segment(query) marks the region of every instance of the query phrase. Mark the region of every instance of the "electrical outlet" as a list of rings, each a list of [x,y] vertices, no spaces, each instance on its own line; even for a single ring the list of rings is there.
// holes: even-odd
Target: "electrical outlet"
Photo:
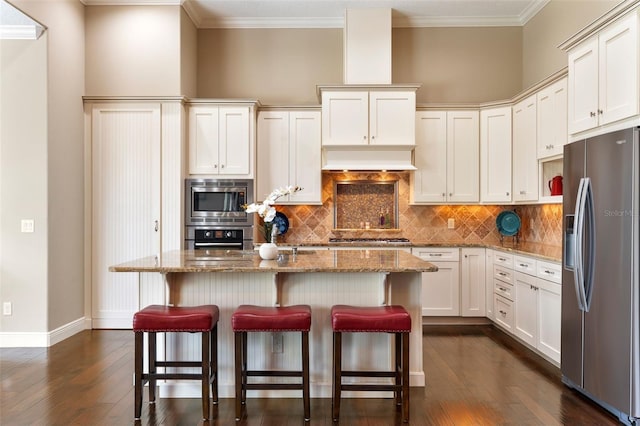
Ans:
[[[449,218],[447,224],[448,229],[454,229],[455,227],[455,219],[453,218]]]
[[[276,332],[272,333],[272,352],[275,353],[282,353],[283,351],[283,333],[279,332]]]
[[[22,219],[21,222],[21,232],[24,233],[33,233],[34,231],[34,220],[32,219]]]
[[[3,315],[12,315],[12,303],[10,302],[4,302],[3,305]]]

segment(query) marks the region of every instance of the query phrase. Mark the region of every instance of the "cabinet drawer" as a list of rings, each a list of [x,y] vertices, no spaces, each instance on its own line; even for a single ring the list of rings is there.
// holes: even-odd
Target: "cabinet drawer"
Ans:
[[[509,284],[513,284],[513,270],[498,265],[494,265],[493,268],[494,273],[493,274],[494,278],[498,279]]]
[[[508,268],[512,268],[513,266],[513,255],[498,251],[494,251],[494,265],[501,265]]]
[[[419,257],[424,260],[431,261],[459,261],[459,249],[457,248],[426,247],[420,248],[412,248],[412,254]]]
[[[525,273],[531,275],[536,276],[537,272],[537,265],[536,260],[531,258],[519,256],[514,256],[514,270]]]
[[[544,261],[537,261],[537,277],[560,284],[561,282],[562,271],[561,270],[561,265],[557,263],[548,262]]]
[[[514,295],[513,286],[494,278],[494,292],[496,295],[500,295],[512,301],[514,300]]]
[[[514,331],[513,330],[513,302],[499,295],[494,295],[494,302],[495,322],[502,326],[510,332]]]

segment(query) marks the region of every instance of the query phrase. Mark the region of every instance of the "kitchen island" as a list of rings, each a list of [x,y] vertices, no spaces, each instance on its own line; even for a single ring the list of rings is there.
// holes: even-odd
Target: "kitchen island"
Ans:
[[[365,250],[305,251],[282,250],[277,260],[263,260],[253,251],[204,250],[168,252],[109,267],[111,272],[139,274],[139,304],[141,308],[150,304],[198,305],[203,304],[217,304],[221,310],[218,331],[219,392],[221,397],[234,397],[233,354],[233,334],[230,317],[239,304],[280,305],[309,304],[312,309],[312,324],[310,334],[310,373],[312,397],[331,397],[332,337],[330,310],[334,304],[370,305],[401,304],[408,310],[412,318],[410,350],[410,386],[425,386],[422,357],[421,287],[422,272],[437,271],[437,267],[402,250]],[[253,333],[248,337],[253,357],[249,367],[257,369],[300,368],[299,333]],[[343,366],[348,369],[391,369],[393,354],[390,334],[347,334],[343,339]],[[159,340],[160,352],[169,359],[175,356],[197,359],[199,355],[199,335],[175,335],[169,332],[164,340]],[[164,397],[197,397],[200,391],[197,382],[161,384],[160,395]],[[298,396],[299,391],[249,391],[249,396],[269,397]],[[380,396],[388,393],[371,393],[345,392],[345,396]],[[369,347],[369,351],[351,351],[353,347]]]

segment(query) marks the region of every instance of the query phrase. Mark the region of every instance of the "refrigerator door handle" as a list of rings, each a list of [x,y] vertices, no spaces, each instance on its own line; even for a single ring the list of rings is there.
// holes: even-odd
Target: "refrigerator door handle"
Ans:
[[[584,278],[585,282],[582,284],[584,301],[585,312],[589,312],[591,304],[593,292],[596,242],[595,231],[595,217],[594,200],[593,187],[589,178],[585,178],[585,213],[586,227],[588,227],[588,233],[585,247],[587,252],[587,261],[586,268],[582,270],[585,272]]]
[[[583,249],[584,227],[584,214],[586,198],[585,183],[585,178],[580,178],[576,200],[575,219],[575,233],[574,268],[574,282],[578,306],[581,311],[585,311],[585,307],[584,274]]]

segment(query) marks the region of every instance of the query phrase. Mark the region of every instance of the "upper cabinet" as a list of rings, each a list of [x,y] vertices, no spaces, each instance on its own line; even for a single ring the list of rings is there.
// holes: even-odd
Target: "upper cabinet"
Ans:
[[[563,154],[563,147],[568,142],[567,121],[567,79],[566,77],[541,90],[537,94],[537,158],[542,159]]]
[[[481,110],[480,115],[480,196],[481,202],[494,203],[511,203],[512,159],[512,111],[510,106],[503,107]]]
[[[250,178],[254,176],[255,139],[254,120],[256,108],[252,105],[219,105],[204,103],[189,106],[188,138],[189,144],[189,174],[200,174],[230,177],[239,177]]]
[[[569,96],[568,106],[569,116],[568,121],[569,133],[574,134],[608,124],[637,115],[639,98],[638,83],[639,74],[638,55],[638,11],[635,10],[605,26],[593,36],[570,47],[568,54],[568,88]]]
[[[414,115],[416,106],[415,91],[378,91],[349,90],[345,91],[322,91],[322,145],[327,146],[335,145],[342,146],[367,145],[415,145],[415,137]]]
[[[416,146],[414,155],[416,170],[412,176],[412,184],[411,203],[441,203],[446,202],[459,203],[479,201],[479,111],[465,111],[420,111],[416,113]]]
[[[258,112],[257,137],[257,150],[258,154],[256,199],[263,200],[273,189],[289,185],[296,185],[302,187],[302,191],[280,198],[277,204],[321,204],[321,114],[319,110],[275,110]]]
[[[536,120],[536,95],[534,94],[526,98],[513,106],[513,146],[513,201],[518,202],[538,201],[538,177],[537,144],[536,131],[537,127]]]

